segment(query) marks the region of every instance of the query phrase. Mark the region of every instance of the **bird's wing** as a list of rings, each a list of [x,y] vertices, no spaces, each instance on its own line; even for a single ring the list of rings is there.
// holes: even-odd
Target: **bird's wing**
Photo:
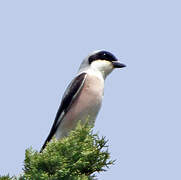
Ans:
[[[64,116],[69,109],[72,103],[75,99],[81,90],[84,84],[87,74],[88,73],[82,73],[80,74],[74,78],[67,88],[63,96],[62,101],[60,105],[54,121],[53,125],[49,134],[43,146],[42,147],[40,153],[44,149],[47,143],[48,142],[49,142],[54,135]]]

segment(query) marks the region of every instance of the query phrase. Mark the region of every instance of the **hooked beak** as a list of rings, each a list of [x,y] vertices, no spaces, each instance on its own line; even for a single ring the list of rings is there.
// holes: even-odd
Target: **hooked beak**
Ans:
[[[118,61],[112,61],[113,67],[116,68],[121,68],[126,67],[126,65],[121,63]]]

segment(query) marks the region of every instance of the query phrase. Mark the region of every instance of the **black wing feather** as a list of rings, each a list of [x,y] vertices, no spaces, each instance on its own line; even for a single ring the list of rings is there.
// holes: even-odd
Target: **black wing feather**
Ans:
[[[69,109],[75,97],[80,91],[82,88],[86,78],[87,73],[82,73],[75,78],[74,78],[67,88],[63,96],[62,101],[60,105],[54,121],[53,125],[49,134],[43,146],[42,147],[40,153],[44,149],[47,143],[48,142],[49,142],[54,135],[57,129],[61,122],[62,118],[60,119],[59,119],[62,114],[62,113],[66,114],[66,113]]]

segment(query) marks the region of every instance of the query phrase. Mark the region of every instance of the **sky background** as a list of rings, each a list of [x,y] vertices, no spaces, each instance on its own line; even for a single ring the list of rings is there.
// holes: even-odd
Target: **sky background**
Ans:
[[[25,1],[1,0],[0,5],[0,143],[0,174],[19,174],[23,166],[25,150],[31,146],[36,150],[40,149],[49,132],[65,89],[76,73],[81,62],[90,52],[99,49],[105,49],[115,54],[128,67],[120,70],[116,70],[106,79],[103,106],[97,118],[94,129],[107,138],[112,159],[117,159],[116,163],[108,171],[98,175],[98,179],[103,180],[117,179],[124,180],[181,180],[181,174],[181,96],[181,10],[181,2],[174,0],[123,0],[100,1],[95,0],[57,1],[38,0]]]

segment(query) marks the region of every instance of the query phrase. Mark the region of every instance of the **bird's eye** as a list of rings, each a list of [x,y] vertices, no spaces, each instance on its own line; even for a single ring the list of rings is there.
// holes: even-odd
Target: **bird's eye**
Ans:
[[[117,59],[112,53],[105,51],[101,52],[100,51],[99,57],[100,55],[100,59],[104,60],[113,61],[117,61]]]
[[[105,51],[101,51],[99,52],[98,52],[94,54],[89,57],[89,63],[93,62],[91,61],[100,60],[115,61],[117,61],[117,59],[112,53]]]

